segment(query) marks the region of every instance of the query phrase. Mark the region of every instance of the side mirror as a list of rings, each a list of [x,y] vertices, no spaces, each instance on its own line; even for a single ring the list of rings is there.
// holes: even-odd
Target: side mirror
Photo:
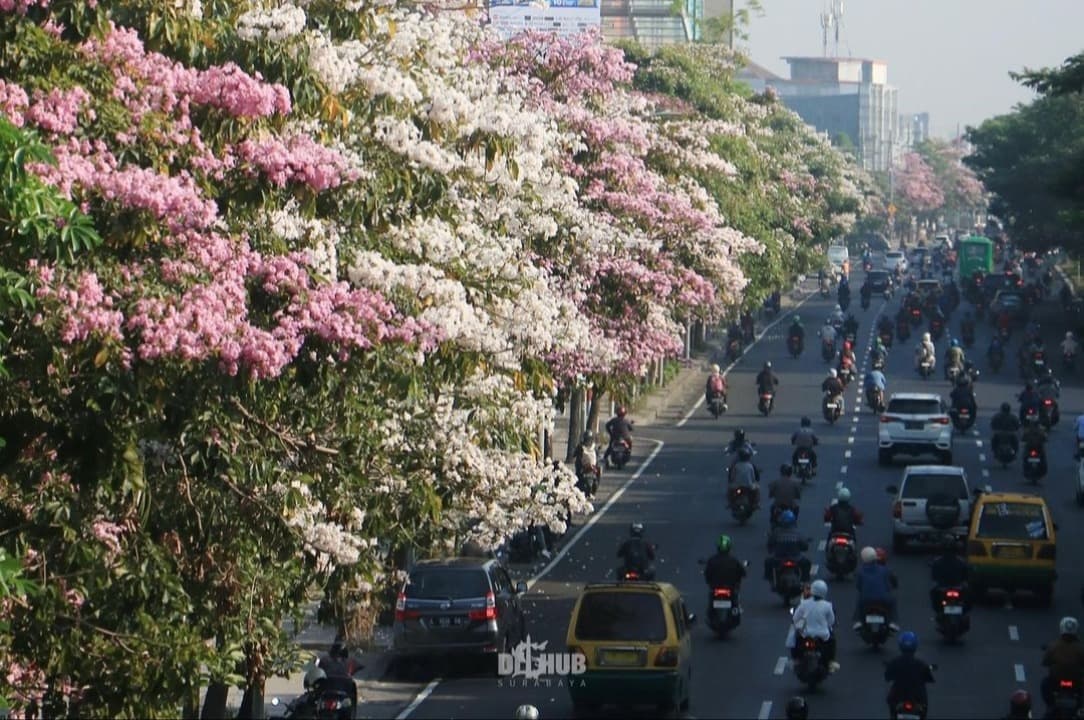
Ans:
[[[743,562],[742,560],[742,567],[744,568],[748,568],[749,564],[748,560],[744,560]]]
[[[898,486],[894,485],[890,485],[885,487],[886,493],[894,495],[898,494],[899,490]]]
[[[693,625],[696,623],[697,617],[694,613],[689,612],[686,617],[686,621],[687,625]]]
[[[526,594],[529,589],[527,583],[524,581],[518,581],[515,587],[516,594]]]

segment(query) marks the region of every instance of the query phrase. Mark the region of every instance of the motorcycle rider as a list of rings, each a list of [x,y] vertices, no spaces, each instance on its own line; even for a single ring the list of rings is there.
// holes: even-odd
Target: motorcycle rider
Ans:
[[[794,513],[788,510],[782,512],[779,518],[779,524],[770,531],[767,547],[769,554],[764,563],[764,575],[766,580],[772,582],[774,578],[774,572],[781,561],[786,560],[796,561],[800,569],[801,580],[806,583],[809,579],[811,564],[810,560],[802,555],[809,547],[808,543],[799,533],[796,527],[796,517]]]
[[[822,343],[831,345],[834,349],[838,334],[831,318],[826,318],[824,325],[818,333],[821,338]]]
[[[792,660],[799,657],[801,647],[798,638],[816,638],[821,642],[822,654],[830,672],[835,673],[841,668],[836,659],[836,640],[833,632],[836,622],[833,605],[825,599],[829,588],[824,580],[816,580],[810,585],[811,597],[802,600],[795,609],[791,621],[791,627],[787,637],[786,645],[791,651]]]
[[[769,496],[773,501],[770,511],[770,515],[774,519],[785,510],[789,510],[797,516],[800,510],[799,503],[801,492],[801,483],[794,479],[791,466],[785,464],[780,467],[780,477],[770,483],[769,488]]]
[[[969,337],[974,339],[975,331],[975,322],[970,310],[965,312],[960,324],[961,330],[961,336],[965,339]]]
[[[709,588],[726,587],[732,590],[734,601],[738,602],[741,583],[746,574],[746,569],[744,564],[731,554],[732,542],[728,535],[723,534],[719,536],[715,553],[706,562],[704,572],[704,578]]]
[[[832,311],[829,319],[834,328],[841,328],[845,318],[844,313],[840,305],[838,303]]]
[[[617,405],[615,416],[606,423],[605,428],[609,436],[609,443],[603,457],[603,461],[608,467],[616,444],[620,441],[625,441],[631,451],[632,444],[632,423],[627,417],[627,408],[623,405]]]
[[[1035,389],[1040,398],[1050,398],[1055,399],[1060,396],[1060,382],[1054,377],[1053,372],[1049,366],[1045,366],[1037,375],[1035,382]]]
[[[1053,709],[1056,684],[1059,680],[1072,680],[1079,690],[1084,679],[1084,646],[1080,643],[1078,635],[1079,623],[1075,617],[1067,616],[1061,619],[1059,625],[1059,637],[1045,652],[1042,662],[1043,667],[1050,669],[1047,675],[1041,682],[1041,693],[1049,711]]]
[[[975,417],[977,410],[977,405],[973,385],[967,373],[962,373],[957,377],[955,385],[950,395],[953,408],[959,408],[966,407],[970,412],[972,417]]]
[[[623,561],[622,570],[633,570],[639,573],[641,577],[648,580],[653,578],[655,573],[654,563],[656,556],[654,546],[645,540],[643,523],[633,522],[630,526],[630,536],[622,543],[617,552],[617,557]]]
[[[581,489],[589,488],[594,484],[593,479],[588,475],[594,475],[596,479],[600,474],[595,436],[591,430],[585,430],[581,437],[581,441],[574,451],[574,469]]]
[[[814,476],[817,471],[817,456],[815,449],[819,442],[818,438],[812,428],[810,417],[802,417],[799,430],[792,434],[791,443],[795,448],[792,454],[792,465],[798,465],[798,451],[805,448],[809,453]]]
[[[842,327],[843,333],[845,337],[852,336],[856,337],[857,335],[859,324],[853,313],[848,313]]]
[[[1031,694],[1026,690],[1022,689],[1018,689],[1010,695],[1009,712],[1003,720],[1030,720],[1032,716],[1031,711],[1032,707]]]
[[[952,338],[950,346],[946,351],[945,358],[945,377],[949,378],[949,372],[951,368],[958,368],[962,373],[965,363],[965,353],[958,339]]]
[[[930,592],[931,605],[935,615],[940,611],[941,598],[945,590],[952,588],[960,588],[961,598],[966,608],[969,604],[966,589],[968,575],[968,566],[965,560],[958,555],[954,541],[947,540],[942,544],[941,553],[931,564],[931,574],[933,585]]]
[[[846,275],[841,275],[838,291],[838,307],[848,306],[850,302],[850,291],[849,282]]]
[[[838,533],[844,533],[856,540],[856,527],[864,523],[864,519],[860,510],[851,504],[851,493],[847,487],[839,487],[836,498],[824,511],[824,522],[829,524],[828,536]]]
[[[872,369],[866,373],[863,383],[864,390],[868,396],[870,390],[874,389],[879,390],[883,398],[886,391],[887,383],[886,377],[881,370]]]
[[[868,306],[871,300],[872,294],[872,285],[867,275],[867,278],[860,288],[860,298],[863,306]]]
[[[743,342],[751,342],[755,337],[755,328],[753,316],[747,309],[741,312],[740,321]]]
[[[928,710],[925,716],[929,716],[929,705],[926,685],[935,681],[929,664],[916,656],[918,641],[917,635],[911,631],[906,631],[900,634],[898,643],[901,654],[888,663],[884,675],[885,681],[891,683],[887,697],[890,713],[894,714],[895,706],[900,702],[909,700],[920,703]]]
[[[935,369],[936,363],[936,351],[929,332],[924,332],[921,341],[916,345],[915,354],[915,365],[916,369],[920,369],[923,362],[928,361],[931,366],[931,370]]]
[[[735,428],[732,439],[725,449],[726,455],[734,455],[735,459],[732,463],[737,462],[736,455],[743,449],[747,449],[751,455],[754,454],[754,448],[751,442],[746,439],[746,435],[743,428]]]
[[[1024,425],[1026,416],[1029,410],[1033,410],[1038,414],[1041,409],[1042,400],[1032,383],[1028,382],[1025,386],[1024,390],[1017,396],[1020,404],[1019,415],[1019,419]]]
[[[1067,331],[1064,338],[1060,343],[1060,347],[1063,355],[1067,356],[1071,359],[1077,355],[1079,350],[1078,344],[1072,331]]]
[[[1040,423],[1031,423],[1024,427],[1022,435],[1022,443],[1025,449],[1035,448],[1039,450],[1039,456],[1041,460],[1041,468],[1044,473],[1048,467],[1047,462],[1047,458],[1045,446],[1047,438],[1047,432]]]
[[[728,500],[736,487],[743,487],[748,488],[754,509],[759,506],[759,493],[760,471],[752,462],[752,454],[748,447],[742,447],[738,452],[738,460],[730,466],[728,473]]]
[[[738,322],[734,321],[729,326],[727,332],[727,350],[729,355],[731,345],[732,347],[735,343],[740,352],[743,342],[742,333],[742,329]]]
[[[721,370],[719,364],[712,364],[710,373],[705,384],[705,402],[710,405],[711,402],[717,395],[722,399],[724,411],[728,408],[727,401],[727,382],[725,376],[721,375]]]
[[[991,428],[992,432],[991,447],[996,447],[1001,442],[1006,442],[1013,448],[1014,454],[1019,452],[1019,440],[1017,434],[1020,430],[1021,424],[1017,416],[1012,413],[1011,406],[1008,402],[1003,402],[998,413],[991,419]]]
[[[766,361],[756,378],[756,382],[759,394],[771,393],[774,394],[776,386],[780,383],[772,370],[772,365],[770,361]]]
[[[532,705],[526,704],[517,707],[513,716],[514,720],[539,720],[540,716],[538,709]]]
[[[878,562],[877,552],[875,548],[867,546],[861,550],[860,557],[862,564],[855,576],[858,596],[854,614],[854,630],[861,628],[866,609],[871,604],[881,605],[885,607],[889,626],[894,631],[900,629],[896,622],[896,599],[893,593],[894,585],[892,572],[886,566]]]
[[[852,344],[849,340],[844,340],[840,353],[840,367],[844,366],[845,361],[850,365],[852,369],[856,366],[856,358]]]
[[[804,329],[799,315],[795,314],[788,330],[788,338],[797,338],[799,350],[804,348]]]
[[[874,339],[874,342],[870,353],[870,361],[872,367],[879,364],[883,365],[887,360],[887,349],[879,336]]]
[[[318,657],[314,662],[307,675],[306,687],[310,688],[312,692],[319,694],[325,692],[345,692],[351,699],[353,708],[357,707],[357,686],[353,678],[349,653],[344,643],[337,638],[330,647],[329,652]]]
[[[808,704],[803,696],[793,696],[787,703],[785,709],[785,716],[786,720],[807,720],[809,712]]]
[[[894,327],[891,319],[886,315],[882,315],[878,322],[878,337],[885,334],[892,335]]]
[[[839,379],[837,371],[834,369],[829,369],[827,377],[822,383],[822,390],[830,400],[831,399],[840,404],[840,413],[845,412],[844,401],[844,387],[842,381]]]

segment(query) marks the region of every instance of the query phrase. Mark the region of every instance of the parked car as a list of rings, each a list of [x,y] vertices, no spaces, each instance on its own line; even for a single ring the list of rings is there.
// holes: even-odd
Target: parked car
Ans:
[[[890,396],[886,410],[880,417],[878,434],[879,438],[878,461],[882,464],[889,464],[896,453],[916,456],[923,454],[932,454],[938,457],[943,464],[952,464],[953,430],[945,404],[939,395],[928,393],[895,393]]]
[[[895,495],[893,507],[893,548],[901,552],[910,541],[941,543],[947,534],[963,541],[967,536],[971,505],[971,495],[965,471],[962,467],[942,465],[916,465],[905,468],[899,486],[889,486],[888,491]]]
[[[470,557],[421,561],[413,567],[397,598],[393,628],[392,656],[397,661],[415,657],[462,655],[491,656],[496,663],[497,653],[509,651],[526,636],[526,622],[520,599],[527,591],[526,583],[521,582],[514,585],[507,570],[498,559]]]
[[[666,714],[688,709],[691,696],[692,654],[691,626],[695,620],[676,588],[669,583],[643,582],[591,584],[585,586],[574,606],[566,637],[568,652],[582,654],[586,659],[586,672],[569,679],[568,686],[574,710],[579,716],[605,705],[650,705]]]
[[[1019,493],[982,493],[976,500],[975,511],[971,519],[967,545],[967,558],[971,588],[975,598],[980,598],[987,588],[995,587],[1011,591],[1021,589],[1034,591],[1042,604],[1052,604],[1056,577],[1056,524],[1045,501],[1041,496]]]

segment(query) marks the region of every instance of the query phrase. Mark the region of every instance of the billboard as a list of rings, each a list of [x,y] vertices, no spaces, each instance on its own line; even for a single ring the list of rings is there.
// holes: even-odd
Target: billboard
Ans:
[[[531,30],[555,33],[561,35],[572,35],[591,29],[599,29],[601,24],[600,0],[536,0],[530,1],[516,0],[489,0],[489,16],[492,27],[505,39],[525,30]]]

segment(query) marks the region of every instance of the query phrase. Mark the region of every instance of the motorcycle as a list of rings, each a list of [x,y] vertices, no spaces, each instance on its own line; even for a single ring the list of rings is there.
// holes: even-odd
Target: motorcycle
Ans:
[[[845,387],[849,386],[854,379],[855,375],[853,363],[850,359],[845,357],[841,359],[837,372],[838,377]]]
[[[975,339],[975,331],[973,326],[965,326],[962,330],[962,335],[963,343],[966,348],[970,348],[973,346]]]
[[[831,397],[826,393],[824,397],[822,410],[825,420],[833,424],[839,419],[842,414],[842,398],[838,396]]]
[[[637,569],[623,567],[618,569],[617,576],[619,582],[630,582],[645,581],[649,582],[654,580],[654,573],[650,571],[642,572]]]
[[[883,345],[887,348],[891,348],[893,343],[893,334],[890,330],[886,330],[882,329],[879,333],[879,336]]]
[[[709,628],[721,639],[741,623],[741,610],[737,600],[737,592],[731,587],[712,587],[710,591],[710,595],[707,613],[707,620]]]
[[[921,324],[922,318],[922,309],[917,307],[912,307],[909,311],[909,321],[911,326],[917,327]]]
[[[935,342],[942,338],[944,331],[944,322],[938,318],[935,318],[930,321],[930,331],[931,337]]]
[[[995,433],[992,442],[993,453],[997,461],[1001,463],[1003,468],[1007,468],[1015,459],[1017,452],[1015,445],[1008,440],[1008,433],[999,434]]]
[[[878,353],[874,354],[871,360],[871,365],[872,369],[877,370],[883,371],[886,365],[886,358],[884,354]]]
[[[795,335],[788,336],[788,351],[795,360],[800,356],[803,350],[803,342],[801,336]]]
[[[866,644],[875,649],[884,644],[892,632],[887,620],[887,608],[876,603],[868,603],[863,609],[861,617],[862,622],[858,630],[859,635]]]
[[[906,317],[899,319],[896,325],[896,335],[901,342],[905,342],[909,339],[911,332],[911,327]]]
[[[1007,326],[1001,326],[998,331],[998,335],[999,339],[1003,345],[1008,343],[1011,337],[1011,329]]]
[[[766,416],[770,414],[774,406],[774,391],[763,391],[759,393],[759,401],[758,408],[761,413]]]
[[[967,632],[970,627],[970,619],[968,611],[963,601],[961,588],[946,588],[942,591],[936,619],[937,630],[942,634],[947,641],[952,642]]]
[[[577,476],[577,483],[576,487],[588,497],[593,497],[597,492],[600,483],[601,469],[597,466],[585,466]]]
[[[820,281],[819,291],[822,297],[826,298],[830,297],[831,291],[831,287],[829,282],[826,278]]]
[[[1035,486],[1044,477],[1047,471],[1045,460],[1043,456],[1041,448],[1034,446],[1027,446],[1025,449],[1023,463],[1023,474],[1026,479],[1031,481]]]
[[[829,571],[838,579],[842,579],[854,571],[857,566],[857,555],[854,537],[847,533],[837,533],[831,534],[826,547],[826,564]]]
[[[879,388],[875,387],[871,387],[866,389],[866,399],[867,405],[871,411],[877,414],[884,412],[886,405],[884,401],[884,392]]]
[[[1075,366],[1075,353],[1063,351],[1062,356],[1062,362],[1064,370],[1070,373],[1074,372]]]
[[[320,687],[327,680],[322,680],[313,685],[305,681],[305,692],[286,704],[282,718],[286,720],[347,720],[355,717],[355,699],[344,689],[336,689]],[[273,697],[270,704],[275,707],[280,705],[279,697]]]
[[[897,703],[893,706],[892,715],[892,720],[925,720],[927,711],[926,705],[921,702],[913,700],[905,700]]]
[[[796,457],[795,472],[797,476],[804,484],[813,477],[812,454],[808,448],[799,448],[796,453]]]
[[[708,404],[709,411],[716,420],[727,410],[727,398],[725,393],[715,393],[712,396]]]
[[[731,362],[735,362],[740,356],[742,351],[741,346],[741,342],[738,338],[733,338],[728,341],[726,352],[727,359]]]
[[[747,488],[743,486],[734,486],[728,492],[728,505],[731,511],[732,517],[741,524],[745,524],[751,517],[756,509],[756,502],[751,491]]]
[[[822,350],[821,349],[822,359],[826,362],[831,362],[835,356],[836,350],[834,341],[828,340],[823,340],[821,344]]]
[[[803,637],[799,635],[795,638],[799,645],[798,656],[794,664],[795,675],[811,691],[815,690],[817,686],[827,678],[829,674],[828,663],[824,656],[819,639],[811,637]]]
[[[871,302],[871,298],[869,294],[863,293],[861,296],[860,303],[862,310],[868,310],[870,306]]]
[[[995,373],[999,372],[1004,362],[1004,351],[999,348],[993,350],[988,353],[988,358],[991,368]]]
[[[1082,709],[1082,693],[1075,680],[1062,678],[1058,680],[1057,685],[1054,689],[1053,698],[1054,702],[1051,717],[1056,718],[1078,718]]]
[[[1060,419],[1060,415],[1057,400],[1054,398],[1043,398],[1040,413],[1040,422],[1044,428],[1048,430],[1052,427],[1057,424]]]
[[[848,292],[847,294],[843,294],[838,297],[838,303],[842,311],[845,312],[848,310],[850,303],[850,295]]]
[[[629,441],[619,437],[613,437],[610,443],[607,464],[608,467],[621,469],[628,463],[631,458],[631,444]]]
[[[945,379],[949,381],[954,387],[958,378],[963,371],[963,367],[959,365],[947,365],[945,372]]]
[[[802,594],[801,571],[797,561],[792,559],[780,559],[775,570],[772,585],[772,590],[781,597],[785,605],[789,605]]]
[[[976,420],[970,403],[961,404],[955,402],[950,412],[953,424],[956,430],[962,433],[970,429],[974,424]]]
[[[919,363],[918,372],[923,379],[928,379],[933,374],[934,368],[934,363],[932,359],[928,357],[924,357]]]

